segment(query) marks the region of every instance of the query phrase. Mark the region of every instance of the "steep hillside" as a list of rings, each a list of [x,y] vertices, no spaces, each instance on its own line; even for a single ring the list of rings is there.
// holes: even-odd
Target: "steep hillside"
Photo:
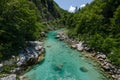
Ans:
[[[60,12],[62,9],[60,9],[58,5],[52,0],[31,0],[36,6],[38,8],[39,12],[40,19],[43,21],[47,21],[52,20],[58,18],[60,18],[61,15]]]
[[[0,5],[0,61],[4,59],[7,59],[11,57],[9,56],[16,55],[17,55],[18,51],[24,47],[26,46],[25,41],[32,40],[36,40],[41,39],[40,32],[47,29],[46,26],[43,25],[43,22],[46,22],[51,20],[55,20],[61,16],[60,11],[61,10],[56,3],[52,0],[1,0]]]
[[[103,52],[110,58],[112,62],[118,66],[120,66],[120,2],[119,0],[113,1],[115,0],[95,0],[90,4],[88,4],[83,8],[78,11],[74,14],[70,14],[65,16],[64,19],[65,23],[68,27],[69,31],[69,36],[72,37],[77,38],[75,39],[86,41],[84,42],[88,44],[88,47],[90,47],[97,51]]]

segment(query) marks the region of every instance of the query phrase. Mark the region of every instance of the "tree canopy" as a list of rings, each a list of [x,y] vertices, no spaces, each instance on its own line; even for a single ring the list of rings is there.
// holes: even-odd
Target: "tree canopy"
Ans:
[[[68,35],[71,37],[77,38],[77,39],[85,41],[88,45],[90,48],[94,47],[96,51],[101,51],[103,52],[110,57],[114,64],[119,63],[120,63],[119,58],[120,60],[120,51],[119,53],[120,47],[120,14],[120,1],[118,0],[94,0],[92,3],[88,4],[83,8],[79,9],[78,11],[73,14],[73,13],[65,15],[68,17],[64,17],[63,21],[66,20],[65,24],[69,30]],[[120,64],[118,64],[119,65],[120,67]],[[112,53],[114,54],[111,54]],[[118,62],[115,62],[116,61]]]
[[[0,61],[4,59],[10,58],[10,56],[15,55],[17,55],[19,50],[25,47],[26,45],[26,41],[42,39],[40,37],[40,33],[41,31],[46,29],[46,26],[43,25],[43,23],[49,21],[49,20],[53,20],[60,17],[60,12],[58,11],[62,10],[57,6],[59,5],[55,4],[53,0],[20,0],[0,0]]]

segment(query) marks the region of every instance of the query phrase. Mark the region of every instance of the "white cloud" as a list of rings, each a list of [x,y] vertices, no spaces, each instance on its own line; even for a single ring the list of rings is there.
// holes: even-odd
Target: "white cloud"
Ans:
[[[82,8],[86,6],[86,4],[82,4],[81,6],[80,4],[80,8]]]
[[[68,11],[74,13],[76,8],[72,6],[71,5]]]

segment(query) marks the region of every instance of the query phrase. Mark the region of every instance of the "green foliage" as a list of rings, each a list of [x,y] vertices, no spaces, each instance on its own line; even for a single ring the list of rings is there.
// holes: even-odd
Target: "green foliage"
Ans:
[[[113,18],[111,20],[111,30],[113,34],[117,37],[120,37],[120,32],[119,34],[120,30],[120,6],[119,6],[114,13]]]
[[[17,55],[19,50],[25,47],[26,45],[26,41],[42,39],[40,37],[40,32],[42,31],[46,31],[47,29],[48,28],[44,25],[42,24],[48,20],[53,20],[57,18],[60,18],[60,13],[59,13],[61,10],[58,6],[53,0],[20,0],[1,0],[0,3],[0,61],[6,59],[10,58],[10,56],[15,55]]]
[[[61,14],[60,12],[63,10],[52,0],[30,0],[33,2],[40,12],[37,13],[39,13],[39,17],[40,21],[48,21],[53,20],[57,18],[60,18]]]
[[[36,10],[31,8],[31,3],[27,2],[29,1],[23,0],[6,0],[6,2],[4,2],[4,10],[1,10],[1,13],[0,18],[1,16],[0,22],[1,26],[0,24],[0,37],[1,41],[0,39],[1,45],[0,43],[1,48],[0,49],[1,55],[3,55],[3,59],[6,58],[10,57],[10,56],[15,54],[20,48],[20,47],[24,46],[26,40],[33,40],[38,38],[39,37],[38,32],[39,34],[38,28],[35,24],[37,23],[37,19]],[[3,4],[0,5],[1,6],[3,6]],[[34,5],[33,3],[32,5]],[[38,35],[35,35],[36,34]]]
[[[75,38],[79,40],[83,40],[87,43],[89,47],[94,48],[95,48],[96,51],[101,51],[108,55],[109,56],[112,51],[115,54],[112,54],[110,58],[113,62],[114,63],[120,66],[120,60],[119,62],[120,56],[117,56],[116,59],[114,59],[115,57],[112,56],[116,55],[120,55],[120,53],[118,53],[120,48],[120,15],[120,1],[118,0],[117,1],[111,0],[94,0],[91,4],[87,4],[84,8],[80,9],[75,13],[67,14],[64,18],[63,16],[64,21],[63,19],[64,24],[68,26],[69,31],[68,32],[69,36]],[[117,62],[114,61],[116,60]]]
[[[103,37],[101,35],[97,34],[96,34],[92,36],[91,37],[88,43],[90,46],[91,47],[93,47],[98,50],[99,49],[102,47],[103,39]]]
[[[115,51],[111,54],[109,56],[110,59],[113,63],[114,64],[118,66],[120,66],[120,49],[116,49],[118,50],[113,50]]]

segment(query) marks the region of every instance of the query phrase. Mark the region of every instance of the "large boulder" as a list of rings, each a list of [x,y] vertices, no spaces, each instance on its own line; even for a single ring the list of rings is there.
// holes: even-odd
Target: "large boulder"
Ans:
[[[78,51],[82,51],[83,49],[83,45],[82,47],[83,42],[79,42],[79,43],[75,45],[77,45],[77,49]]]

